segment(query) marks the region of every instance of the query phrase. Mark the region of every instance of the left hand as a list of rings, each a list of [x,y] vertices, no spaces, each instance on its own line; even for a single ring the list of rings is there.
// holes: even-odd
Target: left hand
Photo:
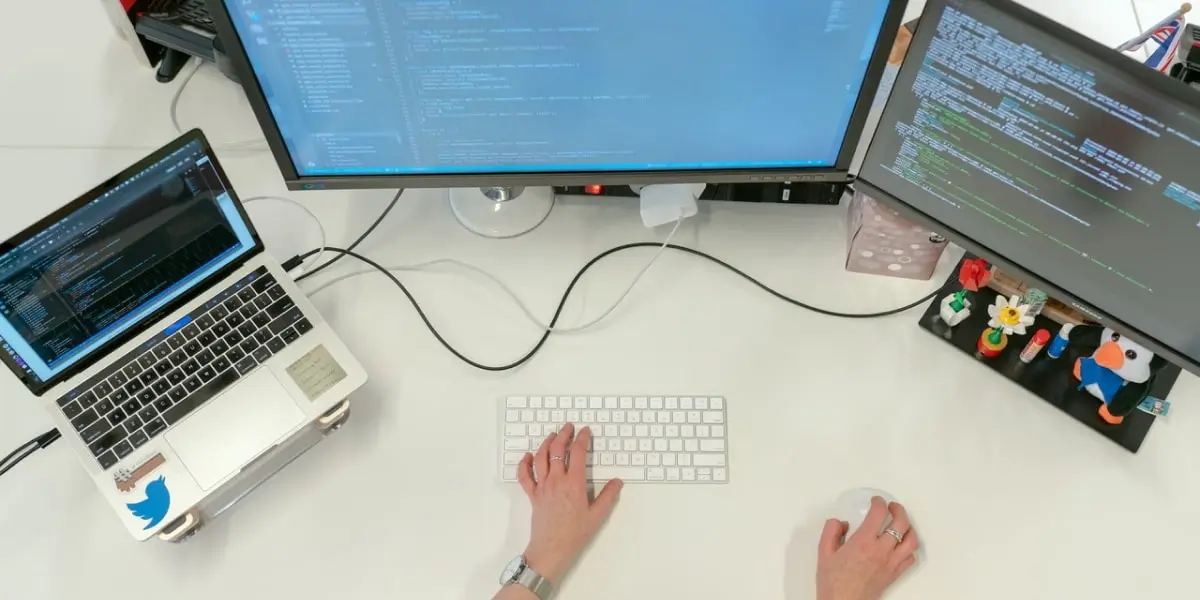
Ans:
[[[618,499],[624,482],[617,479],[609,481],[593,501],[589,501],[585,459],[591,439],[591,432],[585,426],[576,437],[574,426],[567,423],[559,433],[548,436],[535,455],[527,453],[518,467],[518,479],[533,507],[531,539],[524,556],[529,566],[559,587],[566,572],[572,567],[584,548],[594,537],[607,519]]]

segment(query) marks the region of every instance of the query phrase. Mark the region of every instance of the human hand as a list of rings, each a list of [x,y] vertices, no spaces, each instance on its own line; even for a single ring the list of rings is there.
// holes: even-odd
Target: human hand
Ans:
[[[623,486],[623,481],[616,479],[609,481],[593,501],[589,501],[585,459],[591,439],[591,430],[584,426],[575,437],[574,425],[566,424],[559,433],[548,436],[535,455],[527,453],[518,466],[518,479],[532,505],[532,526],[530,543],[524,554],[528,565],[557,586],[588,543],[592,540],[611,512]]]
[[[919,546],[917,534],[912,528],[906,509],[899,503],[889,503],[877,496],[871,499],[871,507],[862,524],[854,534],[843,543],[843,539],[849,528],[849,523],[836,520],[827,520],[820,540],[817,573],[817,600],[879,600],[887,589],[915,563],[915,553]],[[888,533],[880,534],[890,512],[893,520],[887,529],[897,531],[903,541],[899,542]]]

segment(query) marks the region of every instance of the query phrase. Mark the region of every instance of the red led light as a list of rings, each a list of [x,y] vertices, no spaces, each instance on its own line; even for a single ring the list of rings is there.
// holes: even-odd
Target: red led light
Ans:
[[[587,185],[584,189],[585,193],[591,195],[601,195],[604,189],[602,185]]]

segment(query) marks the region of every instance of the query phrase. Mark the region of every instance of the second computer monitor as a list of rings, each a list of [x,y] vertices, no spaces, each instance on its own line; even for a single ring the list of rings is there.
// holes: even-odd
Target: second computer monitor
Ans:
[[[1092,318],[1134,335],[1191,370],[1200,372],[1200,270],[1195,265],[1200,252],[1200,98],[1194,90],[1008,0],[930,0],[860,172],[861,188],[895,202],[908,213],[978,253],[1045,286]]]
[[[214,16],[285,177],[294,188],[371,187],[436,187],[805,179],[844,180],[905,4],[897,0],[812,0],[781,2],[762,0],[581,0],[572,2],[457,0],[211,0]]]

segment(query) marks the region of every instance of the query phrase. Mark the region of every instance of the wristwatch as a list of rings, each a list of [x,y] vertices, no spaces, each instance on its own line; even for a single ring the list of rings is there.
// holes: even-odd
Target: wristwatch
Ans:
[[[528,589],[541,600],[550,600],[555,590],[553,585],[550,581],[530,567],[523,555],[519,555],[508,564],[501,576],[500,583],[505,586],[512,584],[518,585]]]

